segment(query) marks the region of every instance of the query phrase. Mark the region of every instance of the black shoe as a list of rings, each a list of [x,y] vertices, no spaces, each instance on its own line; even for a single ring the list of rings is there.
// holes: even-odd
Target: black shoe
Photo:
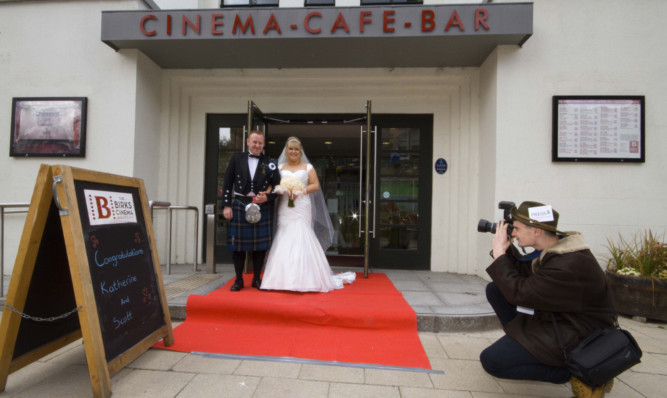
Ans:
[[[234,283],[230,289],[230,291],[239,291],[244,287],[244,283],[242,279],[237,278]]]
[[[261,283],[261,279],[259,278],[253,278],[251,286],[255,288],[260,289]]]

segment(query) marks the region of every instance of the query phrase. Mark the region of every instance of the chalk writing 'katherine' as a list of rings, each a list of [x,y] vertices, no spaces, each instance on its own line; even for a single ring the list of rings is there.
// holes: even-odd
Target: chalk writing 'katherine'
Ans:
[[[127,287],[134,283],[138,281],[137,277],[133,275],[128,275],[128,277],[124,279],[117,279],[111,282],[107,286],[107,281],[102,281],[100,284],[100,289],[103,295],[110,294],[118,291],[122,288]]]
[[[118,261],[129,259],[129,258],[141,255],[145,252],[143,249],[132,249],[123,251],[115,255],[107,257],[102,258],[101,261],[98,257],[99,251],[95,251],[95,261],[98,267],[102,267],[106,265],[112,264],[115,268],[118,264]]]

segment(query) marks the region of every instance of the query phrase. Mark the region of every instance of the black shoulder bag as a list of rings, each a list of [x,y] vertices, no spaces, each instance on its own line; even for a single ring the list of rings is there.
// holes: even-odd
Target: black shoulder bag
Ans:
[[[631,334],[627,331],[620,328],[616,319],[614,326],[597,330],[579,344],[575,348],[568,352],[562,342],[555,316],[551,313],[558,341],[563,351],[566,366],[573,375],[592,388],[600,387],[639,362],[642,355],[642,351]]]

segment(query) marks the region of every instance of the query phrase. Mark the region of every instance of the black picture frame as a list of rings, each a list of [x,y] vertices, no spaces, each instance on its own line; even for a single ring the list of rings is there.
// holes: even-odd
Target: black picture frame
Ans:
[[[15,157],[85,157],[87,102],[87,97],[21,97],[12,99],[12,112],[10,146],[10,156]]]
[[[572,95],[553,96],[552,107],[552,162],[618,162],[645,163],[645,96],[626,96],[612,95],[604,96]]]

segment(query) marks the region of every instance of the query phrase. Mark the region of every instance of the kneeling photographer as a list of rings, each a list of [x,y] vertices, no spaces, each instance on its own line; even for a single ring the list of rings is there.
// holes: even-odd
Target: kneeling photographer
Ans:
[[[486,287],[487,298],[502,324],[506,334],[482,352],[480,358],[483,367],[490,374],[498,378],[541,381],[561,384],[570,381],[575,397],[600,397],[610,390],[613,380],[594,390],[573,376],[564,364],[563,352],[556,335],[552,317],[556,318],[563,343],[570,350],[597,329],[612,326],[616,320],[612,299],[604,273],[579,232],[562,232],[557,230],[559,214],[551,206],[527,200],[518,207],[512,206],[497,225],[492,244],[492,256],[494,260],[486,270],[492,280]],[[512,243],[513,238],[521,248],[532,247],[535,251],[530,255],[520,256]],[[508,235],[510,223],[512,228]]]

